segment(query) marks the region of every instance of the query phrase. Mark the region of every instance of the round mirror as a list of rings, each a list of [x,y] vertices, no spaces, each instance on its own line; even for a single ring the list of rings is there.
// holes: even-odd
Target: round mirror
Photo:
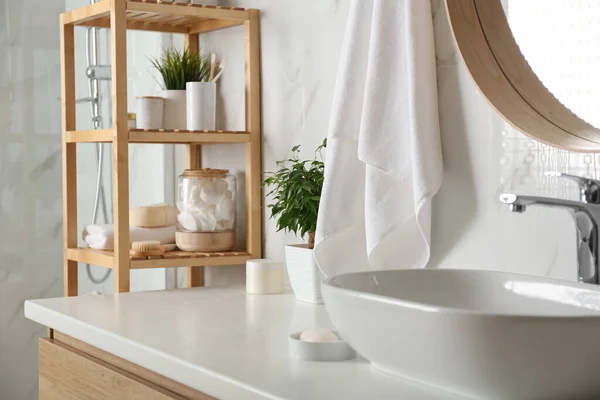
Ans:
[[[600,129],[600,0],[504,0],[509,26],[522,54],[542,83],[560,102],[582,119]]]
[[[596,21],[600,20],[600,0],[446,0],[450,23],[458,48],[471,75],[481,92],[501,116],[518,130],[539,141],[556,147],[579,152],[600,152],[600,113],[596,112],[596,104],[600,98],[600,67],[600,46],[594,47],[600,37],[600,29]]]

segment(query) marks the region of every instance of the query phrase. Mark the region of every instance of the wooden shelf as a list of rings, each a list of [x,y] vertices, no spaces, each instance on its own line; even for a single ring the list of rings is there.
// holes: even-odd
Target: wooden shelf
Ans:
[[[260,16],[259,10],[228,7],[173,3],[160,0],[103,0],[96,3],[61,14],[61,46],[62,150],[64,253],[64,292],[66,296],[78,295],[78,261],[113,269],[115,293],[126,292],[130,290],[130,269],[187,267],[187,286],[192,287],[204,286],[204,267],[222,265],[244,265],[248,259],[262,257],[262,247],[261,130]],[[131,143],[187,144],[185,169],[202,169],[202,144],[243,143],[245,148],[245,170],[244,183],[246,231],[246,245],[243,252],[205,253],[173,252],[159,258],[145,259],[130,259],[129,192],[129,147]],[[243,24],[244,29],[239,32],[243,39],[244,62],[245,124],[244,131],[220,131],[154,130],[128,129],[127,46],[127,29],[184,33],[184,47],[193,52],[199,52],[199,34]],[[79,248],[77,189],[77,143],[112,143],[112,179],[114,235],[115,252],[99,251]],[[75,26],[110,28],[110,39],[112,75],[112,129],[77,131],[75,85]]]
[[[175,267],[194,267],[207,266],[236,265],[243,264],[252,257],[244,251],[237,251],[212,253],[194,252],[173,251],[167,253],[163,256],[154,257],[136,258],[130,257],[130,269],[164,268]],[[81,248],[77,249],[67,249],[67,258],[73,261],[82,262],[109,268],[113,268],[114,262],[113,252],[107,251],[97,250],[86,248]]]
[[[207,130],[203,131],[171,130],[149,130],[133,129],[129,131],[129,143],[162,143],[199,144],[222,143],[245,143],[250,142],[250,133],[242,131],[211,131]]]
[[[126,19],[127,29],[179,33],[204,33],[240,25],[249,19],[248,9],[242,8],[195,4],[188,4],[156,0],[126,0]],[[82,7],[63,14],[63,23],[80,26],[110,28],[110,0],[104,0],[97,3]]]
[[[231,143],[246,143],[250,142],[250,133],[243,131],[212,131],[208,130],[200,131],[176,130],[153,130],[131,129],[128,134],[128,143],[145,143],[168,144],[208,144]],[[109,143],[113,141],[113,130],[109,129],[102,130],[93,130],[71,131],[66,132],[65,141],[68,143]]]

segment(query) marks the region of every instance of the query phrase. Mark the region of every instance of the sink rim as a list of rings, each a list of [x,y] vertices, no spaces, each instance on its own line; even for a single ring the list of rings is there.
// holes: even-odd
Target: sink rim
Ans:
[[[600,285],[595,285],[569,281],[553,278],[520,273],[474,269],[440,269],[426,268],[420,269],[376,270],[341,274],[324,279],[322,285],[328,289],[340,291],[347,294],[379,302],[413,309],[424,312],[454,315],[460,315],[484,318],[488,317],[499,318],[522,319],[553,320],[593,320],[600,319],[600,301],[596,310],[580,305],[569,304],[579,309],[586,314],[569,314],[558,312],[554,314],[543,314],[539,315],[528,313],[491,311],[427,304],[410,300],[378,294],[365,292],[340,286],[336,281],[339,277],[346,276],[372,275],[381,272],[412,273],[446,274],[481,275],[494,276],[506,278],[514,277],[515,280],[524,281],[530,280],[536,283],[546,283],[575,289],[581,292],[592,292],[600,296]]]

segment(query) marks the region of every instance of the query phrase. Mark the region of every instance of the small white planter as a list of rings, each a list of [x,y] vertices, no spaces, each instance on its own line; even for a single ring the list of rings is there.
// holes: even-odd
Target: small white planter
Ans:
[[[216,130],[216,83],[206,82],[189,82],[186,84],[187,100],[187,130]]]
[[[164,129],[176,129],[185,130],[187,125],[186,106],[186,90],[163,90],[164,104],[164,119],[163,121]]]
[[[136,100],[136,113],[135,128],[157,130],[163,128],[164,102],[164,98],[152,96],[139,96]]]
[[[324,277],[314,260],[313,251],[308,245],[289,245],[285,247],[286,265],[291,285],[297,300],[310,303],[319,304],[323,303],[321,291],[321,282]]]

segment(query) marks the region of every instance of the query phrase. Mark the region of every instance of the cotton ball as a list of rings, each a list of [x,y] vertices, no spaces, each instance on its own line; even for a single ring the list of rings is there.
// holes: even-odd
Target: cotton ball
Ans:
[[[197,214],[197,218],[199,225],[201,231],[215,231],[216,226],[217,222],[214,213],[204,210]]]
[[[182,228],[188,231],[196,232],[199,231],[199,224],[197,220],[194,215],[195,214],[184,212],[183,212],[178,215],[178,221]]]
[[[217,220],[229,220],[233,219],[234,215],[234,207],[233,200],[225,198],[216,207],[216,216]]]
[[[215,192],[221,195],[224,195],[227,190],[228,186],[227,182],[223,179],[219,178],[215,178],[213,184]]]
[[[339,340],[335,333],[328,329],[322,328],[314,328],[302,332],[299,338],[301,341],[322,343],[326,343],[335,342],[339,341]]]
[[[226,190],[224,196],[225,199],[229,199],[229,200],[233,199],[233,192],[230,190]]]
[[[196,185],[192,186],[191,186],[189,190],[189,194],[187,198],[188,199],[188,203],[194,203],[198,202],[201,198],[201,190],[200,186]]]

